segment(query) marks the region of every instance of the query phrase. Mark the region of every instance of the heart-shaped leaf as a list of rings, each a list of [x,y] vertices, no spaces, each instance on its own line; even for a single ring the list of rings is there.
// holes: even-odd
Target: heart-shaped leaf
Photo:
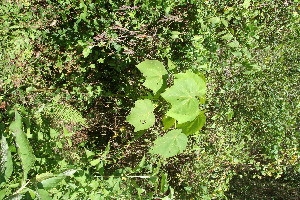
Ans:
[[[183,152],[186,148],[188,140],[187,136],[179,129],[174,130],[170,131],[163,136],[158,138],[154,141],[154,145],[150,151],[151,154],[158,154],[165,158],[171,157]]]
[[[163,85],[164,81],[163,76],[167,74],[167,72],[163,64],[160,62],[156,60],[146,60],[136,66],[142,72],[146,79],[143,85],[148,88],[152,90],[155,94]]]
[[[135,103],[135,107],[131,109],[130,115],[127,116],[126,120],[135,127],[135,130],[133,131],[138,131],[150,128],[154,123],[155,121],[155,116],[153,112],[154,108],[154,107],[151,101],[147,99],[145,100],[137,100]]]
[[[174,85],[166,90],[161,96],[172,105],[172,108],[165,114],[177,120],[179,124],[185,123],[185,122],[194,120],[198,116],[200,112],[199,105],[200,103],[197,97],[203,98],[206,92],[206,85],[204,80],[198,75],[191,72],[184,73],[180,73],[175,76],[177,79],[174,80]]]

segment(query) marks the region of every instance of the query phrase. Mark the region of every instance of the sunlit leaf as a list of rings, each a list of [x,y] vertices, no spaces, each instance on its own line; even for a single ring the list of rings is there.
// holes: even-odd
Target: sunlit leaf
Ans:
[[[201,111],[199,115],[192,121],[187,122],[182,124],[179,124],[177,127],[183,130],[181,131],[187,135],[191,135],[197,133],[204,125],[206,121],[206,117],[204,113],[204,111]]]
[[[251,4],[251,0],[244,0],[243,6],[246,10]]]
[[[178,79],[174,79],[174,85],[166,90],[166,91],[160,95],[173,106],[166,114],[168,116],[173,118],[177,120],[179,124],[185,123],[185,122],[194,120],[198,116],[200,112],[199,106],[200,102],[197,97],[203,97],[206,92],[206,85],[204,80],[198,75],[191,72],[187,72],[185,73],[181,73],[174,76]]]
[[[220,17],[213,17],[209,19],[208,18],[208,22],[215,24],[220,23],[221,20]]]
[[[135,130],[133,131],[138,131],[150,128],[154,123],[155,121],[155,116],[153,112],[154,111],[154,107],[151,101],[146,99],[147,100],[137,100],[135,103],[135,107],[131,109],[130,115],[127,116],[126,120],[135,127]]]
[[[84,58],[88,57],[89,55],[92,51],[90,47],[85,47],[87,48],[84,48],[82,53],[83,53]]]
[[[166,116],[162,119],[163,127],[164,125],[164,130],[166,130],[170,128],[175,124],[176,120],[174,118],[167,116]]]
[[[60,174],[45,173],[40,175],[37,175],[37,180],[42,180],[38,183],[38,187],[41,188],[48,190],[52,188],[54,188],[59,184],[68,176],[70,176],[74,174],[77,170],[71,169],[72,170],[68,170]]]
[[[142,72],[146,79],[143,85],[148,88],[152,90],[155,94],[163,85],[164,81],[163,76],[167,74],[167,72],[163,64],[160,62],[156,60],[146,60],[136,66]]]
[[[33,167],[35,160],[35,156],[32,149],[31,145],[30,145],[26,135],[23,131],[22,126],[22,120],[20,115],[16,110],[15,112],[15,121],[13,121],[9,127],[13,134],[15,138],[15,142],[17,147],[18,147],[18,154],[21,160],[21,162],[23,170],[23,178],[26,179],[28,171]]]
[[[186,135],[181,132],[181,130],[174,130],[170,131],[163,136],[158,138],[154,141],[154,145],[150,151],[151,154],[158,154],[165,158],[171,157],[181,153],[185,150],[187,145],[188,139]]]
[[[228,46],[235,48],[233,47],[239,47],[239,42],[235,40],[235,41],[228,43]]]

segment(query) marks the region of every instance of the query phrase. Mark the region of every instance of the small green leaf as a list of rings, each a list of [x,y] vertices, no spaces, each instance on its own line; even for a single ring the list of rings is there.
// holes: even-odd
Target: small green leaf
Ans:
[[[164,158],[168,158],[176,155],[181,153],[185,150],[187,145],[188,139],[186,135],[182,133],[180,129],[176,129],[178,130],[174,130],[170,131],[163,136],[158,138],[154,141],[154,145],[150,151],[151,154],[158,154],[162,156]]]
[[[96,67],[95,64],[90,64],[89,67],[91,68],[95,68]]]
[[[86,154],[87,158],[91,158],[96,154],[94,152],[87,149],[85,149]]]
[[[50,128],[50,136],[51,138],[55,138],[59,136],[59,132],[58,132],[54,129]]]
[[[161,175],[160,188],[160,192],[163,193],[167,192],[169,186],[167,178],[168,174],[166,173],[162,173]]]
[[[163,76],[167,74],[167,72],[163,64],[160,62],[156,60],[146,60],[136,66],[142,72],[146,79],[143,85],[148,88],[152,90],[155,93],[162,87],[164,83],[164,79]]]
[[[242,53],[240,52],[232,52],[233,55],[237,57],[241,57],[242,55]]]
[[[171,34],[172,34],[171,38],[174,39],[180,38],[179,37],[179,36],[181,33],[177,31],[172,31]]]
[[[221,37],[221,38],[225,40],[231,40],[233,37],[233,35],[229,33],[224,35]]]
[[[130,115],[127,116],[126,120],[135,127],[135,132],[138,131],[150,128],[154,123],[155,121],[155,116],[153,112],[154,111],[154,107],[151,101],[147,99],[145,100],[137,100],[135,103],[135,107],[131,109]]]
[[[238,47],[239,47],[239,42],[235,40],[235,41],[228,43],[227,45],[233,48]]]
[[[20,114],[16,111],[15,112],[15,121],[12,122],[9,128],[12,132],[15,138],[15,142],[17,147],[18,147],[18,154],[21,160],[23,171],[23,176],[24,180],[27,179],[27,174],[29,170],[33,167],[35,160],[35,156],[33,152],[32,148],[27,138],[25,133],[23,131],[22,126],[22,122]]]
[[[170,128],[175,124],[176,120],[173,118],[168,116],[164,116],[164,119],[163,117],[162,121],[164,128],[164,130],[166,130]]]
[[[222,24],[226,27],[228,27],[229,23],[228,21],[223,18],[221,18],[221,20]]]
[[[192,121],[177,125],[179,126],[177,127],[183,130],[181,131],[187,135],[191,135],[197,133],[204,125],[206,121],[206,117],[204,113],[204,111],[201,111],[199,115]]]
[[[95,159],[93,160],[89,163],[93,166],[95,166],[100,163],[101,160],[99,159]]]
[[[208,18],[208,22],[215,24],[220,23],[221,20],[220,17],[213,17],[209,19]]]
[[[144,155],[143,157],[139,163],[133,170],[135,173],[138,172],[143,169],[143,168],[145,164],[146,157]]]
[[[230,120],[232,119],[234,115],[234,111],[231,109],[226,113],[227,115],[227,119]]]
[[[36,88],[31,86],[32,87],[27,87],[26,89],[26,93],[29,93],[36,90]]]
[[[90,47],[85,47],[87,48],[84,48],[82,53],[83,53],[84,58],[88,57],[89,55],[92,51]]]
[[[243,6],[246,10],[251,4],[251,0],[245,0],[243,4]]]
[[[45,173],[44,173],[36,175],[35,181],[36,180],[38,182],[40,182],[47,179],[55,176],[53,173],[47,172]]]

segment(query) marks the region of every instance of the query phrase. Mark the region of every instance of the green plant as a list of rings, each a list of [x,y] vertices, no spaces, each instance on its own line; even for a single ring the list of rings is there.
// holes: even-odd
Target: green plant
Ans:
[[[35,178],[32,174],[32,169],[35,165],[36,157],[27,137],[27,134],[23,131],[23,127],[22,118],[16,109],[14,112],[15,116],[15,120],[10,124],[9,129],[14,138],[14,144],[9,144],[6,139],[11,137],[6,133],[1,133],[1,155],[2,159],[1,164],[1,181],[0,186],[2,189],[0,195],[2,198],[7,197],[4,199],[11,199],[13,198],[22,199],[22,197],[27,196],[26,198],[35,199],[35,198],[42,199],[49,199],[50,197],[48,191],[62,182],[66,177],[74,174],[78,170],[68,170],[60,174],[48,173],[50,172],[35,175]],[[17,155],[20,161],[20,162],[11,159],[16,156],[14,150],[10,149],[15,146],[17,150]],[[14,167],[15,164],[18,167]],[[15,179],[11,179],[12,176]]]
[[[146,79],[143,85],[152,90],[156,97],[156,92],[166,90],[160,94],[172,107],[165,114],[168,118],[168,129],[174,125],[180,127],[180,129],[171,131],[156,140],[153,148],[150,152],[154,154],[158,154],[165,158],[171,157],[183,152],[185,150],[187,143],[187,139],[186,135],[191,135],[197,133],[203,126],[205,122],[205,117],[204,112],[200,111],[200,104],[205,104],[206,84],[203,76],[194,73],[189,71],[182,73],[174,74],[175,79],[173,85],[167,89],[163,88],[163,83],[167,81],[167,72],[163,64],[156,60],[146,60],[136,66],[142,72]],[[154,125],[155,121],[155,115],[153,114],[154,108],[152,101],[148,99],[136,101],[135,106],[131,111],[130,115],[127,117],[127,121],[134,125],[136,131],[147,129]],[[175,68],[169,59],[169,66],[171,66],[171,70]]]

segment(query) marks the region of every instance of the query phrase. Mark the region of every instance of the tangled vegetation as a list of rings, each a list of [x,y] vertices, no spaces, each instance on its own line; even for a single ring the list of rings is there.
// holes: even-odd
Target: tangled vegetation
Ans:
[[[270,0],[245,0],[241,1],[197,0],[92,0],[2,0],[0,7],[0,132],[1,136],[0,189],[0,199],[95,199],[300,199],[300,154],[299,150],[300,82],[299,1],[295,0],[278,1]]]

